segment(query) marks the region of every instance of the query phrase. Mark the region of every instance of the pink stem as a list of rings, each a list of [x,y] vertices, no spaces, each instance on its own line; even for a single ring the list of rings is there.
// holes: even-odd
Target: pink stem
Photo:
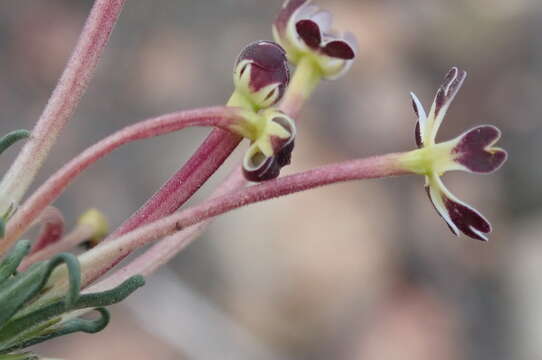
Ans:
[[[207,180],[223,163],[238,145],[242,138],[239,136],[220,129],[214,129],[188,161],[138,210],[117,228],[106,240],[107,241],[129,232],[142,225],[146,224],[173,213],[189,199]]]
[[[175,256],[187,246],[201,234],[207,226],[211,219],[199,223],[184,230],[179,231],[165,238],[148,249],[129,263],[106,278],[93,286],[87,291],[92,292],[103,291],[115,287],[132,276],[138,274],[148,276]],[[247,183],[242,174],[241,169],[236,167],[229,177],[228,186],[223,185],[216,189],[211,196],[212,198],[225,195],[238,189]]]
[[[33,254],[54,243],[61,238],[64,230],[64,219],[61,212],[55,207],[50,206],[46,207],[39,218],[39,221],[43,223],[42,228],[38,237],[31,249],[30,254]]]
[[[125,0],[96,0],[83,29],[73,53],[60,79],[30,137],[0,184],[0,214],[4,213],[10,206],[17,206],[37,173],[54,143],[59,133],[73,114],[93,74],[100,56],[104,49],[125,2]]]
[[[150,119],[124,128],[95,144],[65,165],[46,181],[22,206],[8,223],[6,234],[0,243],[0,252],[10,246],[29,226],[45,207],[55,200],[72,181],[79,174],[99,159],[122,145],[133,141],[165,134],[191,126],[211,126],[227,128],[233,122],[242,119],[238,108],[224,107],[211,107],[213,108],[200,109],[173,113]]]
[[[105,243],[80,256],[81,263],[84,268],[84,284],[89,284],[114,266],[129,253],[153,241],[239,207],[313,188],[344,181],[377,178],[409,174],[411,174],[400,165],[399,159],[402,154],[390,154],[364,159],[353,160],[325,166],[304,172],[280,178],[256,185],[205,201],[201,204],[141,227],[111,242]]]

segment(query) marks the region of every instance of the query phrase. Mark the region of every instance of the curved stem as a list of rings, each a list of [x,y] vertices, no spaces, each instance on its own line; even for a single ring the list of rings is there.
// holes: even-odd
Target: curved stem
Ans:
[[[99,159],[124,144],[133,141],[165,134],[191,126],[210,126],[226,128],[232,123],[242,118],[238,108],[222,107],[214,107],[212,108],[200,109],[173,113],[150,119],[127,127],[102,140],[89,148],[65,165],[46,181],[21,207],[9,221],[5,237],[0,242],[0,253],[9,247],[28,227],[44,208],[57,198],[76,176]]]
[[[73,53],[59,81],[34,129],[31,136],[6,174],[0,184],[0,214],[4,213],[12,206],[17,206],[40,168],[60,132],[74,112],[93,74],[100,56],[104,49],[124,4],[126,0],[96,0],[83,29]]]
[[[236,134],[219,129],[214,129],[190,158],[157,192],[153,194],[149,200],[117,228],[105,241],[111,240],[140,226],[154,221],[171,214],[183,205],[217,170],[241,142],[242,137]],[[234,91],[227,103],[227,106],[235,106],[249,108],[245,97]]]
[[[102,244],[80,256],[84,286],[88,285],[114,266],[129,253],[151,242],[205,220],[246,205],[330,184],[352,180],[368,179],[410,174],[412,173],[403,168],[400,161],[402,153],[391,154],[362,159],[353,160],[325,166],[304,172],[272,180],[212,199],[139,228],[112,241]],[[64,280],[60,285],[55,282],[64,274],[59,273],[52,282],[61,287],[67,286]]]

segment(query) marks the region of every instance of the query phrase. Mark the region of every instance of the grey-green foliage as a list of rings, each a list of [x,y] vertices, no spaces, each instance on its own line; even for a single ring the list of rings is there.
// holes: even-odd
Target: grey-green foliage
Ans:
[[[0,263],[0,360],[32,359],[33,355],[26,353],[12,353],[33,345],[57,337],[75,332],[95,333],[102,330],[108,324],[110,316],[108,312],[104,307],[121,301],[144,284],[143,276],[133,276],[115,288],[104,292],[89,294],[80,294],[81,277],[79,261],[75,255],[66,253],[59,254],[48,260],[36,263],[23,272],[17,272],[17,268],[30,248],[30,242],[23,240],[17,243],[10,252]],[[64,265],[68,268],[69,288],[64,296],[37,306],[30,306],[42,295],[47,291],[47,283],[52,271],[60,265]],[[76,310],[93,308],[100,314],[99,318],[92,320],[77,317],[63,316]]]

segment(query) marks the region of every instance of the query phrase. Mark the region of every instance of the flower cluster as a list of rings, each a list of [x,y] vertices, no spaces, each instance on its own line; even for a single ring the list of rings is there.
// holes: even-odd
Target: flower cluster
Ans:
[[[259,41],[249,45],[242,50],[236,62],[234,73],[235,93],[247,101],[241,101],[240,104],[246,104],[245,119],[234,124],[229,128],[234,132],[250,140],[251,144],[244,157],[243,164],[244,174],[248,180],[258,182],[272,179],[278,176],[282,167],[289,164],[296,134],[295,121],[282,112],[271,107],[282,98],[289,82],[289,71],[285,51],[278,45],[269,41]]]
[[[85,32],[104,34],[97,40],[88,34],[80,37],[80,43],[43,115],[33,131],[19,130],[0,138],[0,154],[18,140],[28,139],[21,153],[0,183],[0,353],[0,359],[36,359],[31,355],[19,352],[27,346],[76,331],[97,332],[107,325],[110,316],[104,307],[120,301],[144,284],[143,278],[170,259],[200,233],[206,220],[245,205],[337,182],[413,174],[424,175],[427,193],[434,207],[455,235],[462,233],[474,239],[486,240],[492,226],[479,212],[456,197],[444,186],[441,178],[447,171],[464,171],[472,173],[490,173],[500,168],[507,158],[507,153],[494,145],[502,135],[496,127],[489,125],[478,126],[449,141],[437,142],[436,137],[447,111],[466,78],[466,72],[453,67],[445,77],[427,114],[417,97],[412,93],[412,100],[417,119],[415,130],[416,149],[407,152],[387,154],[326,165],[305,172],[279,177],[281,168],[289,164],[298,130],[294,119],[322,79],[334,79],[346,74],[357,54],[355,37],[348,33],[340,35],[332,30],[331,14],[311,4],[310,0],[286,0],[273,25],[274,41],[257,41],[245,47],[235,62],[233,73],[234,91],[226,105],[171,113],[148,119],[119,130],[88,148],[57,171],[21,204],[22,198],[79,98],[73,95],[82,92],[124,2],[99,0],[112,6],[94,6]],[[63,215],[52,204],[86,168],[124,144],[181,130],[191,126],[203,126],[215,128],[186,164],[136,212],[107,237],[108,227],[105,217],[96,210],[87,211],[66,235]],[[217,189],[211,198],[197,205],[177,211],[207,180],[222,164],[244,138],[251,141],[241,163],[242,171],[236,171]],[[104,279],[98,280],[134,251],[154,241],[159,242]],[[30,227],[42,223],[42,230],[33,243],[20,239]],[[98,320],[86,320],[79,315],[95,309],[102,315]],[[66,252],[81,244],[88,250],[77,257]],[[296,67],[290,79],[289,62]],[[247,180],[257,183],[247,186]]]

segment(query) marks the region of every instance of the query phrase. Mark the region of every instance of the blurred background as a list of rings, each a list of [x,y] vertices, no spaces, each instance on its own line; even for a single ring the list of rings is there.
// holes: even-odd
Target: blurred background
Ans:
[[[423,190],[423,179],[419,176],[336,185],[241,209],[216,219],[206,234],[149,279],[148,284],[125,302],[112,308],[113,320],[109,327],[97,335],[74,335],[44,344],[38,351],[49,356],[70,359],[338,359],[342,360],[535,359],[542,358],[542,284],[537,274],[542,267],[542,169],[536,156],[542,153],[542,7],[538,0],[442,0],[317,0],[318,4],[334,12],[337,29],[350,29],[359,39],[360,53],[347,77],[321,84],[301,115],[293,165],[285,169],[285,174],[340,160],[414,148],[414,118],[408,93],[413,90],[428,107],[443,76],[453,64],[467,70],[470,75],[447,116],[439,137],[446,140],[477,124],[495,124],[504,131],[500,145],[510,152],[510,160],[493,176],[474,176],[462,173],[446,175],[445,183],[462,199],[479,209],[495,226],[489,243],[454,237],[434,211]],[[56,169],[91,144],[115,130],[148,117],[172,111],[225,103],[232,90],[231,72],[235,58],[244,45],[255,40],[271,39],[271,25],[282,1],[219,0],[211,1],[128,1],[94,79],[73,120],[69,123],[35,184],[39,184]],[[65,64],[93,1],[88,0],[0,1],[0,134],[16,128],[33,128]],[[203,129],[193,129],[125,146],[91,168],[56,202],[70,224],[90,206],[103,210],[114,228],[140,206],[186,160],[208,133]],[[248,144],[244,144],[192,201],[204,199],[237,162]],[[17,152],[14,148],[0,159],[3,172]]]

